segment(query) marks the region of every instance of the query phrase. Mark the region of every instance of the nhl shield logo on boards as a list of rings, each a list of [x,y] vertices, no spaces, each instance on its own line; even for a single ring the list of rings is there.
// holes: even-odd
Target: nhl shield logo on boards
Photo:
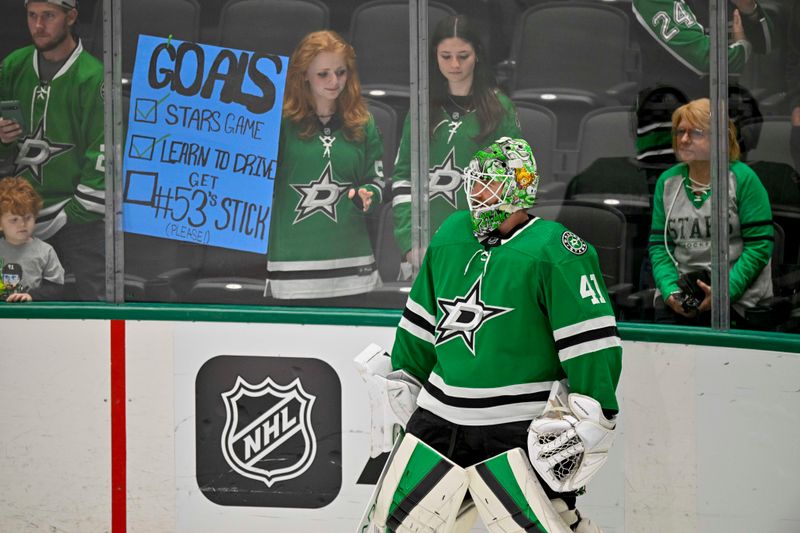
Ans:
[[[275,508],[321,508],[335,500],[342,486],[342,388],[338,375],[332,366],[321,358],[248,355],[221,355],[209,358],[195,376],[195,460],[197,485],[205,498],[218,505]]]
[[[241,475],[264,482],[268,488],[278,482],[295,478],[304,473],[312,463],[316,455],[317,445],[311,421],[311,413],[316,398],[305,391],[299,378],[284,386],[274,382],[270,376],[261,383],[253,386],[239,375],[233,388],[222,394],[226,412],[226,420],[221,441],[223,455],[230,466]],[[295,442],[291,449],[297,450],[297,440],[301,443],[302,453],[281,454],[281,447],[294,438]],[[239,412],[258,413],[255,418],[242,419]]]

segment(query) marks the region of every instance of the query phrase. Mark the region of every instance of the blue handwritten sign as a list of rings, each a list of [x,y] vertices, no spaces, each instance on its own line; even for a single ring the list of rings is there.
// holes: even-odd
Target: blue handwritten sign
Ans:
[[[123,228],[129,232],[246,251],[265,253],[267,249],[273,187],[277,161],[282,104],[288,57],[278,56],[142,35],[139,39],[131,88],[130,112],[124,156]]]

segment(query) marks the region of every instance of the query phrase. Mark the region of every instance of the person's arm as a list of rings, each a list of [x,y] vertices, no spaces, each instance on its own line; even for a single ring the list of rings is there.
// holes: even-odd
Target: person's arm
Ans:
[[[419,274],[414,282],[396,332],[395,340],[391,354],[393,370],[403,369],[415,377],[422,383],[426,382],[428,377],[436,362],[436,354],[434,345],[436,318],[436,299],[430,263],[430,249],[423,259]]]
[[[702,25],[696,20],[696,16],[685,3],[677,0],[633,0],[633,11],[638,21],[655,40],[676,59],[698,75],[709,74],[711,42]],[[751,53],[752,45],[747,39],[738,39],[728,45],[728,68],[731,73],[741,72]]]
[[[665,301],[674,293],[680,292],[677,283],[680,274],[668,253],[666,246],[670,246],[674,251],[674,245],[671,234],[667,231],[666,244],[664,235],[667,222],[665,218],[664,195],[664,186],[666,179],[666,175],[662,175],[656,184],[653,200],[653,209],[648,249],[653,271],[654,280]]]
[[[584,252],[573,253],[564,249],[561,259],[549,265],[549,274],[543,275],[541,292],[545,295],[544,302],[553,331],[553,336],[561,365],[568,378],[570,392],[586,395],[596,399],[605,411],[611,415],[619,409],[615,393],[621,371],[622,350],[615,319],[595,250],[589,245]]]
[[[352,200],[358,193],[360,201],[356,205],[361,205],[362,211],[366,213],[374,211],[383,201],[385,184],[383,172],[383,141],[372,116],[365,127],[365,155],[364,168],[361,175],[356,180],[358,190],[352,189],[349,196]]]
[[[15,141],[19,138],[22,133],[22,129],[20,125],[13,121],[8,119],[0,119],[0,161],[8,157],[13,153]],[[0,101],[13,99],[11,88],[11,75],[8,71],[7,61],[3,60],[0,64]]]
[[[774,43],[773,21],[768,17],[766,13],[755,0],[732,0],[740,14],[741,21],[746,38],[752,45],[753,51],[759,54],[766,54],[772,52]]]
[[[61,300],[64,287],[64,278],[65,272],[53,248],[48,245],[48,249],[44,267],[42,273],[42,280],[39,286],[35,289],[28,291],[33,300],[38,301],[52,301]]]
[[[80,175],[74,194],[65,208],[68,217],[83,220],[95,219],[105,214],[105,172],[104,149],[104,109],[102,95],[102,76],[95,76],[82,82],[80,90],[80,101],[75,105],[81,105],[81,122],[78,130],[84,137],[78,144],[85,148]]]
[[[741,164],[737,168],[742,174],[737,181],[736,203],[738,207],[743,243],[743,250],[741,255],[735,262],[731,268],[729,278],[729,296],[732,303],[739,299],[767,265],[772,255],[774,244],[774,229],[770,204],[767,192],[757,175],[747,165]]]
[[[410,150],[410,113],[405,119],[400,143],[391,181],[392,207],[394,222],[394,232],[396,241],[403,257],[411,250],[411,215]]]

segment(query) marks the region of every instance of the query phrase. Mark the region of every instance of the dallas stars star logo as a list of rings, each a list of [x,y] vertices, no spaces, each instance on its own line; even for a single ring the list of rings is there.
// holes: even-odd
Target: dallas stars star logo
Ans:
[[[452,300],[442,298],[438,298],[437,302],[444,315],[436,325],[437,337],[435,344],[439,345],[458,337],[462,338],[467,347],[474,356],[474,341],[476,333],[487,321],[514,310],[511,308],[487,305],[481,298],[481,290],[480,286],[482,278],[478,278],[465,297],[459,296]]]
[[[336,205],[342,195],[349,187],[351,183],[340,183],[333,180],[331,163],[329,161],[319,178],[305,185],[290,185],[301,197],[295,209],[297,215],[293,222],[295,224],[309,217],[319,211],[337,223]]]
[[[55,143],[51,141],[44,136],[44,120],[40,120],[36,131],[31,135],[23,138],[20,144],[19,153],[15,161],[14,175],[19,175],[28,169],[32,176],[39,184],[43,184],[42,172],[43,168],[52,158],[57,156],[72,149],[75,145],[69,144]]]
[[[439,196],[449,203],[453,208],[457,208],[457,203],[456,196],[461,187],[461,180],[462,170],[455,165],[455,147],[453,147],[443,161],[431,169],[429,180],[429,192],[431,201]]]

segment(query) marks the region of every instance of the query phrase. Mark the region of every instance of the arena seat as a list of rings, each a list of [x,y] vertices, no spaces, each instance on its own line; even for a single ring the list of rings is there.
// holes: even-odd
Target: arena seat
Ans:
[[[511,50],[512,72],[509,83],[510,96],[516,100],[529,100],[552,109],[559,118],[559,144],[574,144],[580,119],[586,112],[599,107],[632,103],[635,96],[638,57],[630,44],[628,16],[620,9],[601,2],[576,1],[563,1],[535,5],[521,13],[515,29]]]
[[[281,55],[289,56],[303,37],[308,33],[328,28],[329,22],[329,8],[319,0],[231,0],[223,6],[220,17],[219,40],[221,46]]]
[[[583,117],[579,128],[577,150],[577,172],[581,172],[597,159],[611,157],[636,157],[636,152],[634,131],[635,117],[631,108],[627,106],[613,106],[593,110]]]
[[[611,206],[573,201],[562,202],[539,202],[529,212],[544,219],[559,222],[592,245],[597,252],[602,274],[609,296],[614,304],[629,295],[633,288],[630,278],[631,266],[628,261],[628,239],[626,227],[626,219],[622,212]]]
[[[407,1],[397,0],[374,0],[360,5],[353,11],[350,27],[350,41],[357,53],[359,73],[364,95],[409,97],[410,73],[410,63],[409,6]],[[456,14],[452,8],[433,2],[428,3],[429,29],[433,29],[438,22],[447,16]]]

